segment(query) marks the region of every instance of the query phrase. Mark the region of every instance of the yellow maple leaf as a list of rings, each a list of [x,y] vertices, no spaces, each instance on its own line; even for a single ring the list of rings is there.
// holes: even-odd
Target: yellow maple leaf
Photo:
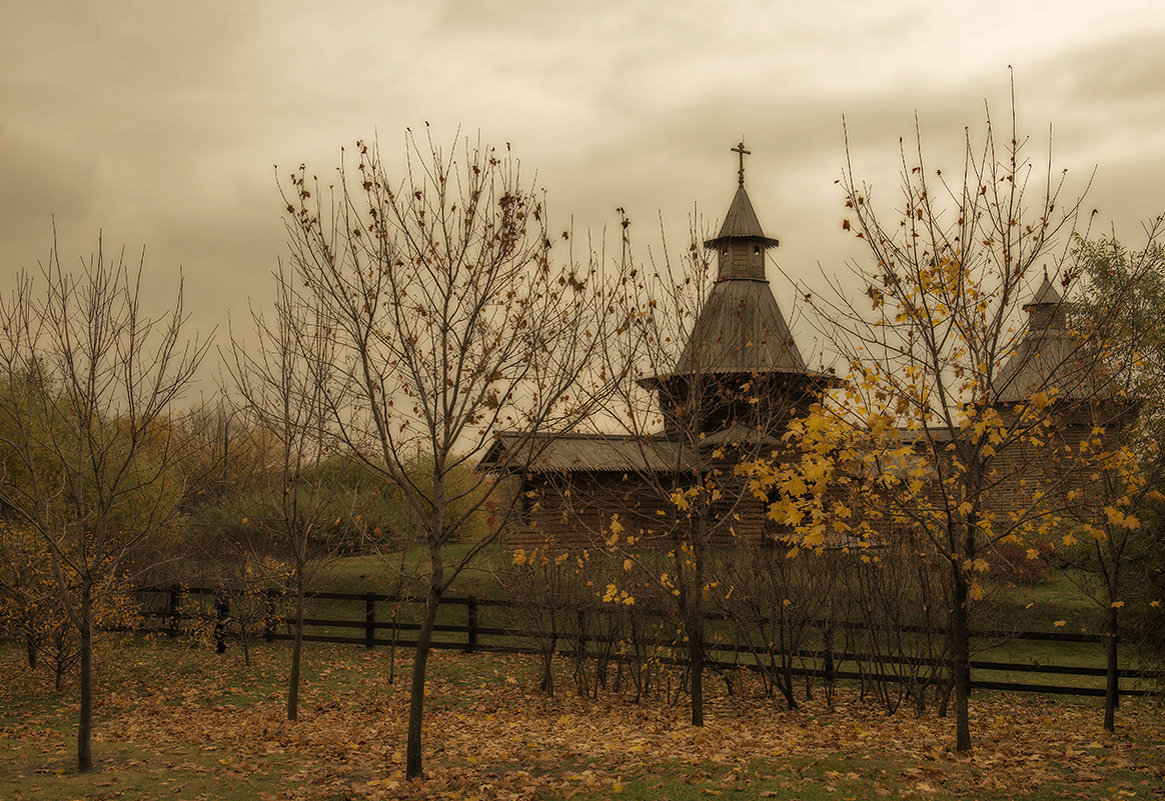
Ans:
[[[981,600],[983,597],[983,590],[977,578],[974,578],[968,591],[968,597],[973,600]]]

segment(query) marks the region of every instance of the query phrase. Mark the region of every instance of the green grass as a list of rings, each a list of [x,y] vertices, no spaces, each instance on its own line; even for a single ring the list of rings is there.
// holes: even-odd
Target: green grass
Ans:
[[[1036,583],[998,586],[990,593],[982,615],[983,621],[978,627],[1036,631],[1097,632],[1102,620],[1100,609],[1072,579],[1087,581],[1087,577],[1050,571],[1045,579]],[[1063,621],[1062,626],[1056,627],[1057,621]]]
[[[314,586],[321,591],[396,594],[402,590],[419,594],[424,592],[424,577],[428,572],[428,553],[418,546],[404,553],[399,552],[380,555],[362,555],[333,560],[321,565],[316,572]],[[504,593],[497,579],[497,573],[509,563],[511,552],[499,543],[483,550],[469,567],[457,576],[447,593],[452,596],[502,597]],[[445,548],[445,562],[447,566],[460,561],[472,547],[468,544],[458,543]],[[407,578],[402,582],[401,576],[422,577],[411,584]]]

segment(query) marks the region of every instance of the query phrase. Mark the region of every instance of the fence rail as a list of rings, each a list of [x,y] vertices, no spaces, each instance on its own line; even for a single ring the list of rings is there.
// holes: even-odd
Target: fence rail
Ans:
[[[423,606],[424,598],[374,593],[310,592],[305,594],[308,600],[364,602],[363,616],[356,618],[304,617],[304,626],[359,630],[359,635],[304,633],[303,641],[362,645],[369,649],[378,646],[416,647],[416,640],[399,636],[422,628],[417,622],[377,619],[377,609],[381,604]],[[433,638],[432,648],[502,653],[539,654],[539,648],[503,642],[484,642],[481,638],[529,639],[555,637],[561,640],[578,640],[567,633],[481,625],[481,610],[488,607],[516,609],[532,608],[526,604],[504,599],[452,596],[441,599],[444,608],[465,607],[464,624],[437,623],[434,633],[463,635],[456,640]],[[834,650],[827,636],[823,649],[797,649],[795,657],[816,660],[824,667],[793,667],[792,674],[839,679],[866,679],[901,680],[900,676],[834,668],[846,662],[939,668],[947,664],[943,658],[873,655]],[[165,596],[164,609],[146,613],[147,620],[156,619],[161,625],[146,624],[140,631],[164,631],[176,637],[184,619],[213,619],[207,613],[193,614],[182,612],[183,597],[204,596],[214,598],[219,590],[206,587],[173,585],[166,587],[140,587],[138,593]],[[981,660],[971,660],[971,670],[1101,678],[1107,671],[1101,667]],[[1104,688],[971,678],[972,688],[1084,696],[1104,696]],[[1105,634],[985,630],[970,633],[973,639],[1048,641],[1097,645],[1105,641]],[[705,646],[710,653],[760,656],[771,656],[770,650],[752,645],[709,641]],[[273,617],[261,635],[268,641],[294,639],[294,634],[277,630],[277,624],[294,625],[293,616]],[[712,669],[769,670],[764,664],[710,658],[705,664]],[[859,629],[866,627],[857,622],[813,620],[809,624],[822,630]],[[945,629],[914,626],[885,626],[883,632],[945,634]],[[642,645],[680,649],[682,641],[659,638],[642,638]],[[1121,679],[1151,679],[1155,675],[1148,671],[1122,669],[1117,672]],[[594,633],[585,636],[587,644],[614,643],[622,638]],[[1120,695],[1139,696],[1152,692],[1143,687],[1119,687]],[[687,664],[683,658],[663,657],[660,662],[679,665]],[[710,612],[705,618],[710,621],[727,621],[727,616]],[[646,617],[665,618],[664,612],[640,610]],[[271,609],[280,595],[267,592],[267,603]],[[391,629],[390,638],[378,635]]]

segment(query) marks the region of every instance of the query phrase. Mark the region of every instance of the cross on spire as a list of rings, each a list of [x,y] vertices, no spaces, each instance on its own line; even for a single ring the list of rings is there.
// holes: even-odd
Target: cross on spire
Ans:
[[[744,183],[744,155],[751,155],[751,151],[746,149],[742,140],[737,146],[731,148],[731,151],[737,153],[739,157],[739,162],[738,175],[739,185],[743,187]]]

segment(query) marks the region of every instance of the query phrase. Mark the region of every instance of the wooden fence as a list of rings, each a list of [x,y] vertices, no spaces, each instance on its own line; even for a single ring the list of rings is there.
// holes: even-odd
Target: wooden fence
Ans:
[[[418,622],[378,618],[378,610],[384,605],[422,607],[423,599],[374,593],[308,592],[307,598],[314,601],[339,601],[363,605],[363,614],[353,618],[324,618],[305,616],[304,641],[353,644],[371,648],[378,646],[416,647],[416,640],[402,635],[420,629]],[[538,648],[513,644],[515,640],[550,637],[548,632],[481,624],[483,609],[522,609],[523,605],[509,600],[450,596],[442,599],[443,610],[465,609],[457,615],[465,624],[437,623],[431,647],[469,652],[538,653]],[[974,671],[1008,672],[1049,676],[1105,677],[1104,667],[982,660],[971,660],[972,688],[1085,696],[1104,696],[1104,687],[1087,687],[1042,683],[974,679]],[[822,636],[823,648],[797,650],[795,657],[815,661],[818,667],[797,667],[792,672],[797,675],[814,675],[826,679],[862,679],[899,680],[895,674],[872,674],[835,668],[848,662],[868,664],[926,666],[936,671],[946,664],[942,658],[879,656],[833,650],[831,636]],[[215,588],[174,586],[139,588],[138,593],[165,601],[145,604],[145,625],[138,630],[178,634],[184,620],[213,618],[213,612],[183,612],[183,601],[199,599],[199,606],[213,608]],[[1106,635],[1068,632],[976,631],[971,638],[1002,643],[1025,640],[1076,643],[1102,649]],[[266,641],[294,639],[293,633],[278,630],[281,623],[290,629],[294,617],[269,615],[261,635]],[[710,654],[766,656],[768,652],[755,646],[722,642],[708,642]],[[760,662],[727,661],[713,658],[706,663],[710,668],[767,670]],[[812,625],[823,630],[861,629],[865,624],[843,621],[813,621]],[[1120,669],[1119,677],[1145,684],[1155,676],[1147,671]],[[945,630],[905,626],[885,627],[886,632],[944,634]],[[682,649],[682,640],[649,638],[642,641],[644,645]],[[1154,692],[1144,686],[1119,688],[1120,695],[1137,696]],[[308,628],[353,629],[352,635],[310,632]],[[590,633],[585,637],[589,643],[610,643],[614,638]],[[276,609],[281,596],[271,591],[266,597],[269,608]],[[658,660],[670,664],[687,664],[683,658],[667,657]],[[708,613],[707,621],[726,621],[724,615]],[[641,615],[663,618],[663,613],[640,610]]]

